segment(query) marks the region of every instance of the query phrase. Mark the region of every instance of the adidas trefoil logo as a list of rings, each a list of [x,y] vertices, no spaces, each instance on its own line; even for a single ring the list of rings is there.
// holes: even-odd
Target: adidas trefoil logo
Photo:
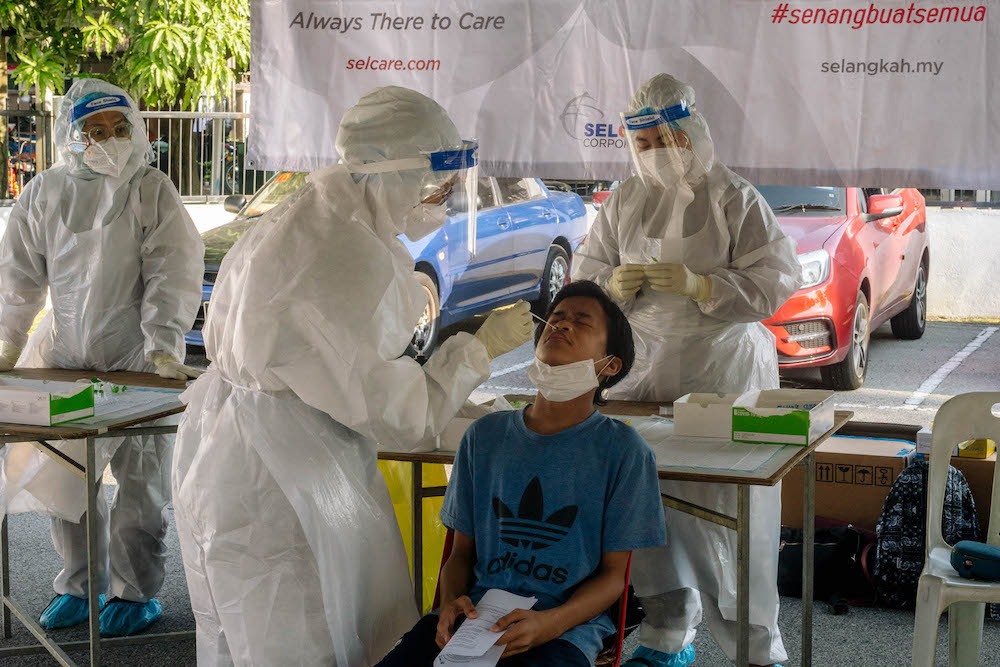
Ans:
[[[502,541],[512,546],[536,549],[544,549],[557,543],[565,537],[574,523],[578,512],[578,506],[574,505],[561,508],[543,519],[544,513],[543,491],[539,480],[536,476],[527,486],[520,500],[516,516],[500,498],[493,497],[493,508],[500,524],[500,536]]]

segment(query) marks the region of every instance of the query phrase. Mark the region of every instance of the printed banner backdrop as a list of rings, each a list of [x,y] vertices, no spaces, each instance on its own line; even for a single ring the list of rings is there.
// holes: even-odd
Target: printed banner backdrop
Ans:
[[[411,87],[435,98],[447,109],[465,135],[479,139],[484,174],[575,179],[625,178],[632,170],[618,117],[638,84],[663,71],[691,84],[711,129],[718,158],[756,184],[1000,189],[1000,0],[927,0],[882,2],[741,0],[448,0],[252,0],[252,124],[248,168],[311,170],[336,162],[335,138],[341,114],[369,89],[390,84]]]

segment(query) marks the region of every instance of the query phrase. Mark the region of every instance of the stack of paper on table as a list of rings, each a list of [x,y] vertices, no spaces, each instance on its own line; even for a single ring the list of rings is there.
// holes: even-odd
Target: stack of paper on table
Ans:
[[[700,470],[717,470],[747,472],[754,472],[769,461],[784,448],[780,445],[736,443],[729,439],[694,437],[683,437],[675,435],[673,421],[659,416],[637,417],[628,417],[632,426],[649,445],[656,455],[658,467],[682,467]]]
[[[114,386],[106,382],[99,385],[95,384],[94,416],[74,422],[81,425],[93,425],[120,419],[124,420],[132,418],[137,414],[153,412],[159,409],[176,405],[182,390],[150,389],[130,386],[123,390],[113,391]]]

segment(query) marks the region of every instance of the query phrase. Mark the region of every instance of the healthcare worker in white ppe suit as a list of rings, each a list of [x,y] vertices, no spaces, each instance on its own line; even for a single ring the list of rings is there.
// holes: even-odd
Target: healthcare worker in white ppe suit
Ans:
[[[343,116],[336,143],[343,162],[308,175],[306,186],[257,220],[224,258],[204,332],[211,369],[182,396],[189,406],[179,432],[174,464],[175,515],[196,623],[198,665],[269,665],[364,667],[378,662],[418,619],[404,547],[386,485],[377,467],[377,448],[407,451],[441,431],[490,372],[489,360],[530,340],[532,325],[526,302],[492,314],[475,336],[462,332],[446,340],[424,366],[403,355],[427,301],[414,275],[414,260],[397,236],[419,239],[439,229],[446,220],[446,203],[453,192],[474,193],[476,145],[463,140],[445,111],[433,100],[407,88],[387,87],[368,92]]]
[[[166,378],[185,379],[199,373],[181,364],[185,354],[184,333],[190,329],[200,304],[204,248],[172,182],[149,164],[153,154],[135,103],[124,91],[99,79],[77,80],[66,94],[55,129],[56,165],[31,180],[14,205],[0,248],[0,370],[23,367],[156,372]],[[118,485],[109,514],[102,494],[98,499],[99,571],[102,605],[110,574],[110,599],[99,616],[102,635],[130,635],[143,629],[162,613],[155,596],[164,581],[171,436],[148,436],[98,441],[97,462],[100,471],[109,463]],[[51,535],[65,566],[54,581],[56,596],[39,618],[45,628],[69,627],[87,620],[87,546],[83,482],[26,444],[4,451],[3,498],[6,511],[42,511],[52,515]],[[53,306],[29,341],[27,334],[49,290]],[[82,462],[85,442],[72,441],[60,447]]]
[[[779,387],[775,339],[759,321],[769,318],[797,289],[801,281],[794,241],[784,235],[767,203],[751,185],[716,161],[707,123],[696,109],[694,90],[666,74],[659,74],[638,88],[622,121],[638,174],[623,182],[602,207],[587,240],[578,252],[572,278],[593,280],[605,287],[629,317],[636,343],[636,362],[630,375],[613,390],[612,397],[644,401],[670,402],[690,392],[738,392]],[[629,665],[680,666],[693,662],[695,628],[704,617],[716,642],[734,660],[738,635],[736,600],[736,533],[726,528],[667,509],[668,545],[635,553],[631,580],[646,612],[637,651]],[[780,486],[752,491],[751,558],[751,664],[770,665],[787,659],[778,628],[777,557],[780,528]],[[662,492],[735,517],[737,499],[735,486],[664,481]]]

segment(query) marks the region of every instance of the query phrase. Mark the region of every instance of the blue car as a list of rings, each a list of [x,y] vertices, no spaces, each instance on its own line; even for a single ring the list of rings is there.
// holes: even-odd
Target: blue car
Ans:
[[[536,312],[544,313],[556,292],[567,282],[573,254],[588,232],[585,205],[577,194],[549,190],[540,179],[480,177],[478,184],[478,207],[474,256],[470,253],[468,239],[468,205],[466,192],[456,192],[448,203],[448,220],[440,230],[415,243],[400,237],[414,258],[416,277],[427,293],[428,305],[415,330],[409,353],[418,358],[427,358],[435,348],[441,328],[522,299],[531,301]],[[210,305],[213,286],[224,255],[256,219],[306,183],[306,173],[285,172],[277,174],[248,203],[238,194],[226,199],[227,210],[239,213],[234,221],[202,234],[206,249],[203,303],[193,329],[185,336],[189,346],[204,346],[201,328]]]

